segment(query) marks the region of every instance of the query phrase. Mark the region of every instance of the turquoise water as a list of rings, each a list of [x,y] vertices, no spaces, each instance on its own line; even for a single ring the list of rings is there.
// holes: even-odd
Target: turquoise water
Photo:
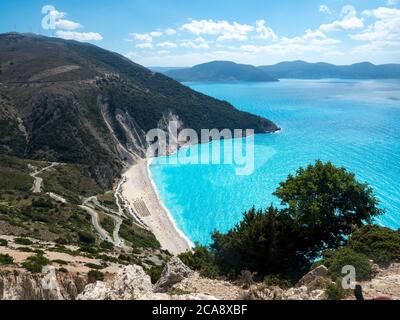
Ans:
[[[378,219],[378,223],[396,229],[400,228],[400,81],[385,81],[285,80],[278,83],[263,83],[215,84],[191,83],[187,84],[193,89],[220,99],[227,100],[238,108],[271,119],[283,129],[279,134],[255,135],[255,172],[249,176],[237,176],[233,165],[169,165],[161,164],[162,158],[156,159],[151,167],[151,173],[161,198],[171,213],[180,229],[194,242],[205,244],[210,243],[210,233],[216,230],[224,232],[228,230],[241,220],[243,212],[252,207],[265,208],[272,203],[279,204],[272,193],[289,173],[294,173],[299,166],[303,166],[313,162],[317,159],[330,160],[335,164],[343,166],[356,173],[358,180],[370,183],[381,202],[381,207],[386,210],[386,214]]]

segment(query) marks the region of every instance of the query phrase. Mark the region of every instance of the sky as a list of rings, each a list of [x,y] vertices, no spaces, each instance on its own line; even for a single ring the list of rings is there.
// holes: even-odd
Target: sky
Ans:
[[[313,62],[328,62],[338,64],[349,64],[364,61],[380,64],[387,63],[400,63],[400,0],[223,0],[55,0],[16,0],[10,1],[0,0],[0,33],[15,31],[20,32],[32,32],[45,35],[88,42],[119,53],[144,66],[184,67],[215,60],[227,60],[256,65],[267,65],[283,61],[302,60]]]

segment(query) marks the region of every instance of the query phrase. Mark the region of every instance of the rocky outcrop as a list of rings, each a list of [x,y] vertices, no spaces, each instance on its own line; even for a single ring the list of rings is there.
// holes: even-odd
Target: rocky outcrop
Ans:
[[[189,268],[177,257],[173,257],[167,264],[162,272],[161,277],[157,283],[155,287],[155,292],[166,292],[174,285],[182,281],[186,278],[193,274],[193,271]]]
[[[120,270],[110,282],[106,283],[100,281],[86,286],[84,292],[77,297],[77,300],[215,300],[216,298],[210,295],[195,293],[187,293],[182,291],[178,291],[169,294],[165,293],[155,292],[149,276],[145,273],[142,267],[136,266],[127,266]],[[181,278],[190,271],[180,260],[174,259],[166,270],[170,270],[163,273],[165,277],[162,283],[169,284]]]
[[[144,272],[143,268],[135,265],[130,265],[125,267],[118,272],[110,283],[105,283],[99,281],[93,284],[89,284],[85,289],[83,293],[78,296],[76,300],[136,300],[145,294],[153,291],[153,288],[150,277]]]
[[[67,273],[58,272],[54,267],[45,267],[42,274],[34,274],[24,271],[4,271],[0,273],[0,300],[74,300],[80,292],[82,292],[87,282],[86,278],[80,276]]]
[[[328,276],[328,268],[322,265],[312,270],[300,279],[296,286],[297,290],[305,286],[308,290],[308,294],[310,292],[312,297],[320,297],[318,296],[325,297],[319,292],[312,292],[315,291],[321,290],[324,292],[326,288],[330,285],[335,284]]]
[[[400,263],[392,263],[389,267],[382,269],[376,267],[377,275],[372,280],[360,283],[362,287],[365,300],[366,299],[375,299],[375,298],[383,295],[389,297],[394,300],[400,300]]]

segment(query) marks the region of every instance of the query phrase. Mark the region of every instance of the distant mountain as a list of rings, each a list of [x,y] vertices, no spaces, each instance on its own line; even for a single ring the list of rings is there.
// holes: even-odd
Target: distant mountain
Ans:
[[[254,129],[256,133],[272,132],[278,129],[276,125],[267,119],[237,110],[230,104],[194,91],[161,74],[152,72],[120,55],[89,44],[29,34],[8,33],[0,35],[0,154],[6,154],[24,158],[80,164],[88,166],[92,177],[103,186],[110,186],[126,162],[132,162],[139,157],[143,157],[147,146],[145,135],[150,129],[161,128],[171,119],[179,119],[185,128],[191,128],[199,132],[204,128]]]
[[[208,63],[197,65],[191,68],[176,70],[172,70],[165,72],[166,75],[178,81],[209,81],[228,82],[243,81],[256,82],[279,81],[267,73],[251,65],[237,64],[233,62],[225,61],[214,61]]]
[[[341,66],[325,63],[309,63],[302,61],[294,61],[292,62],[282,62],[275,65],[267,66],[260,66],[259,69],[262,70],[279,79],[316,79],[329,78],[352,79],[400,79],[400,64],[395,64],[375,65],[368,62],[364,62],[346,66]]]

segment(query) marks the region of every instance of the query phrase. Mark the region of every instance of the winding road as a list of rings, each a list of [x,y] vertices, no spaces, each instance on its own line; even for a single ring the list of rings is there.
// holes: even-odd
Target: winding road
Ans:
[[[40,170],[36,170],[32,173],[29,175],[34,178],[33,188],[32,186],[33,193],[41,193],[42,186],[43,180],[42,178],[36,176],[60,164],[57,163],[55,162],[50,165]],[[35,167],[31,166],[29,167],[33,168]]]

